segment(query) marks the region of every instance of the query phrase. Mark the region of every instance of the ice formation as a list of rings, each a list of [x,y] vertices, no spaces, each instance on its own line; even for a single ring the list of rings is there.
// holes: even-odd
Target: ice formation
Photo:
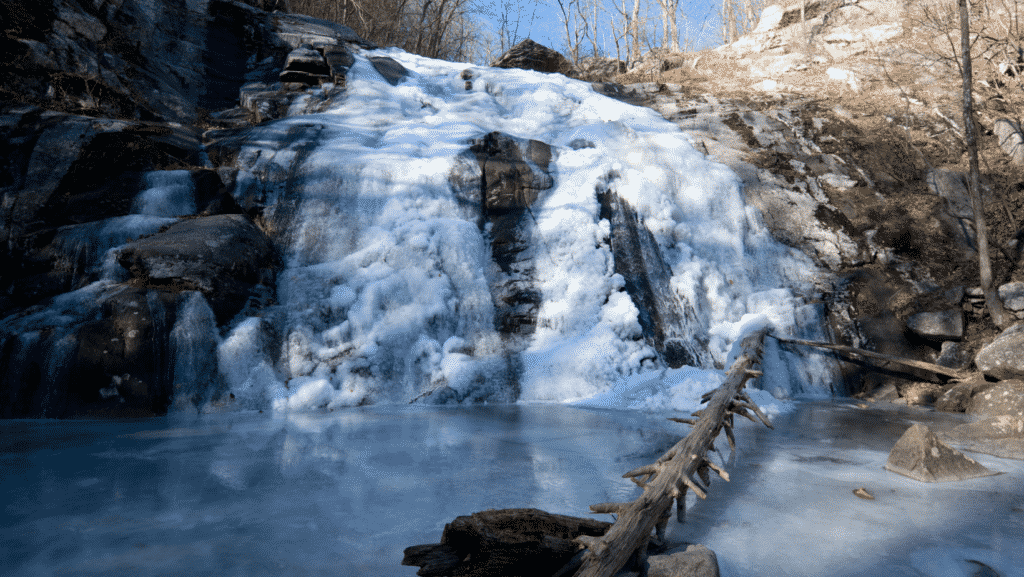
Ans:
[[[781,334],[821,337],[821,305],[809,304],[819,273],[807,256],[773,241],[754,210],[745,205],[736,174],[696,152],[685,133],[650,109],[629,105],[596,93],[588,83],[531,71],[470,67],[389,49],[360,53],[348,76],[346,96],[325,113],[292,117],[259,127],[239,156],[240,171],[235,195],[259,195],[267,206],[289,206],[269,216],[290,228],[287,262],[279,278],[278,340],[270,339],[265,319],[243,319],[221,341],[219,367],[228,387],[251,406],[285,410],[331,408],[381,402],[584,402],[592,406],[684,408],[718,382],[732,342],[749,326],[766,324]],[[494,131],[551,144],[553,185],[531,206],[532,281],[541,296],[535,329],[522,351],[509,349],[496,331],[489,282],[495,273],[486,231],[477,226],[478,213],[453,193],[452,174],[474,170],[465,160],[469,141]],[[623,277],[613,271],[608,220],[601,218],[597,190],[611,190],[627,203],[656,241],[670,271],[674,296],[693,309],[694,332],[703,336],[711,366],[669,370],[640,335],[637,306],[623,289]],[[833,370],[821,357],[792,355],[770,341],[766,347],[767,378],[761,387],[779,397],[828,394]],[[366,58],[373,54],[393,58],[410,72],[396,87],[385,81]],[[286,203],[285,181],[296,200]],[[472,77],[469,88],[462,74],[469,67]],[[272,135],[291,134],[286,143]]]

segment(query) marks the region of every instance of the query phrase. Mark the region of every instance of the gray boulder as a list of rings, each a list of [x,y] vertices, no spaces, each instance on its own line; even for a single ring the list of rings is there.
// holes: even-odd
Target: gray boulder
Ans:
[[[684,552],[680,552],[669,555],[656,555],[648,557],[649,566],[647,576],[652,577],[718,577],[720,573],[716,555],[713,551],[701,544],[688,545]]]
[[[935,403],[936,410],[947,412],[965,412],[973,397],[995,386],[996,383],[986,381],[983,376],[975,374],[965,381],[955,384],[945,391]]]
[[[943,341],[960,340],[964,333],[964,318],[963,311],[959,309],[952,309],[938,312],[924,312],[913,315],[908,319],[907,325],[910,330],[919,336],[929,339]]]
[[[1024,381],[1018,380],[1008,380],[997,383],[992,387],[973,396],[966,406],[966,413],[984,416],[1007,415],[1017,418],[1024,418]]]
[[[950,368],[962,370],[968,368],[972,360],[968,350],[962,342],[952,341],[944,341],[941,346],[940,352],[935,361],[936,364]]]
[[[975,357],[975,366],[985,374],[1000,380],[1017,379],[1024,378],[1024,323],[1019,323],[1007,329],[990,344],[982,348]]]
[[[1024,460],[1024,419],[1008,415],[1000,415],[986,418],[972,423],[960,425],[941,435],[946,440],[965,450],[987,454],[1005,458]]]
[[[355,59],[349,50],[343,45],[324,46],[324,59],[328,66],[333,82],[343,82],[346,77],[348,69],[355,63]]]
[[[939,438],[924,425],[915,424],[906,431],[891,451],[885,469],[924,482],[956,481],[997,474],[942,442]]]
[[[999,286],[998,293],[1000,298],[1003,303],[1005,308],[1018,314],[1024,313],[1024,282],[1012,282]]]
[[[491,64],[492,67],[507,68],[516,68],[549,73],[557,73],[568,74],[574,70],[571,63],[558,52],[527,38],[512,48]]]
[[[248,305],[265,304],[271,299],[277,262],[274,249],[267,236],[242,215],[218,215],[183,220],[164,231],[128,244],[119,250],[118,262],[131,273],[134,283],[151,288],[175,291],[200,291],[205,295],[220,324],[228,321]]]

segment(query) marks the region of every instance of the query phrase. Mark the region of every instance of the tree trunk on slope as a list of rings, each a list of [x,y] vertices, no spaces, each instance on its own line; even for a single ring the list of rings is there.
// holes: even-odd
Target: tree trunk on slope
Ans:
[[[963,101],[964,135],[969,157],[970,180],[969,191],[975,218],[975,225],[978,249],[981,287],[984,293],[986,305],[994,324],[1001,329],[1007,328],[1011,323],[993,284],[984,207],[981,197],[978,154],[973,115],[972,90],[973,86],[969,14],[966,0],[959,0],[963,82]]]

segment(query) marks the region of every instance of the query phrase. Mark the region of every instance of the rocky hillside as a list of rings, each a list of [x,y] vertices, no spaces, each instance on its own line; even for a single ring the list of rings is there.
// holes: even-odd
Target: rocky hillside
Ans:
[[[708,152],[743,176],[748,201],[759,208],[779,239],[812,255],[836,273],[836,286],[828,296],[837,340],[856,346],[966,369],[980,368],[993,378],[1023,377],[1021,358],[1011,353],[1000,368],[976,354],[999,334],[981,305],[972,212],[966,190],[967,155],[962,140],[959,73],[952,61],[943,59],[913,4],[866,0],[840,1],[808,2],[801,22],[799,1],[767,8],[756,30],[732,44],[692,54],[654,54],[616,81],[647,81],[637,96],[691,133]],[[978,113],[985,208],[992,241],[995,275],[1005,306],[1024,319],[1024,273],[1021,269],[1024,212],[1019,125],[1012,120],[1020,102],[1007,88],[1016,82],[1016,62],[995,60],[976,63]],[[906,397],[905,402],[927,402],[943,389],[914,383],[925,376],[868,374],[848,365],[850,391],[865,395],[885,385],[883,398]],[[1020,338],[1007,335],[1002,340],[1007,351],[1022,350]]]
[[[162,414],[170,404],[223,398],[224,391],[200,392],[174,377],[173,360],[187,347],[204,349],[193,375],[216,371],[209,343],[187,339],[187,327],[215,332],[240,314],[254,314],[275,303],[282,218],[287,218],[291,174],[265,174],[260,188],[236,183],[239,163],[260,166],[258,158],[243,158],[249,127],[284,116],[320,111],[343,91],[353,52],[369,46],[343,26],[296,15],[271,13],[235,0],[191,0],[162,12],[141,1],[52,0],[44,10],[28,10],[17,0],[1,0],[2,40],[12,68],[0,81],[0,193],[3,197],[0,233],[6,241],[0,285],[0,417],[124,416]],[[971,212],[965,188],[966,155],[961,145],[955,68],[932,57],[905,4],[871,0],[809,2],[802,22],[798,5],[768,8],[755,32],[730,45],[693,54],[653,53],[624,75],[620,62],[595,61],[576,76],[614,81],[593,85],[608,95],[653,108],[688,133],[697,149],[732,168],[743,180],[744,194],[778,240],[810,256],[830,273],[805,300],[826,305],[834,341],[960,369],[982,368],[990,380],[1024,378],[1024,334],[1016,328],[1000,336],[981,306]],[[1006,306],[1023,319],[1024,180],[1020,173],[1019,126],[1005,119],[1012,104],[991,93],[979,112],[988,223],[994,238],[996,275]],[[951,388],[930,374],[891,366],[882,371],[845,363],[845,393],[928,404]],[[193,206],[148,205],[145,191],[176,189],[192,191]],[[304,155],[316,134],[280,134],[280,154]],[[61,297],[104,278],[117,280],[116,287],[86,299]],[[395,84],[404,74],[401,64],[373,56],[373,67]],[[516,312],[504,311],[510,327],[523,325]],[[500,65],[513,66],[525,56],[514,54]]]

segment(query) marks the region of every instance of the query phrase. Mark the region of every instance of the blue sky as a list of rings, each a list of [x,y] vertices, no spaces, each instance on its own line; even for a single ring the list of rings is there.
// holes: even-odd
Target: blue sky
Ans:
[[[680,13],[678,20],[680,31],[680,43],[684,42],[688,33],[693,49],[699,49],[720,45],[719,16],[721,0],[680,0]],[[519,23],[519,39],[530,37],[535,41],[560,51],[564,51],[566,45],[564,28],[560,19],[561,13],[555,0],[536,0],[536,2],[519,2],[522,12]],[[623,0],[602,0],[607,12],[598,18],[603,23],[602,30],[607,29],[610,16],[614,14],[613,1],[621,6]],[[661,24],[660,11],[656,0],[646,0],[652,23],[656,22],[660,33]],[[605,42],[599,42],[611,57],[615,55],[615,47],[609,34]],[[510,17],[513,26],[517,15],[513,12]],[[491,19],[492,29],[497,30],[496,20]],[[627,6],[631,9],[633,0],[626,0]],[[495,0],[495,4],[500,4],[500,0]]]

